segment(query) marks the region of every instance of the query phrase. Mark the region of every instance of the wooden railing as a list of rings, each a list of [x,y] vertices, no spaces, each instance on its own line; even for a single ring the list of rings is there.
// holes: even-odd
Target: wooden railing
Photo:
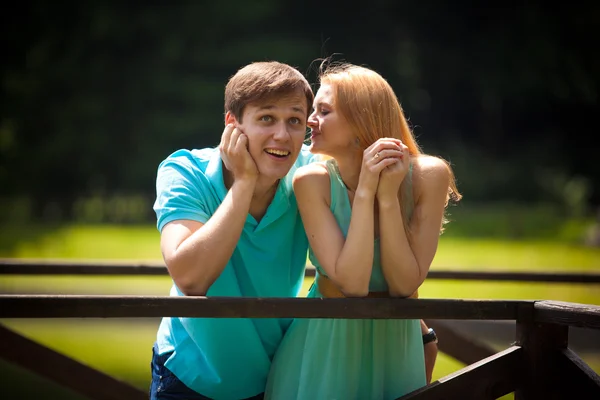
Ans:
[[[440,350],[467,364],[464,368],[402,398],[409,399],[495,399],[513,391],[517,399],[553,399],[572,398],[574,393],[585,393],[588,398],[600,398],[600,377],[579,356],[569,349],[568,335],[569,327],[600,329],[600,306],[550,301],[423,299],[344,299],[129,296],[30,295],[0,294],[0,318],[132,318],[169,316],[209,318],[276,318],[280,317],[374,319],[384,318],[409,319],[424,319],[437,330],[440,337]],[[0,326],[0,357],[53,380],[92,399],[148,399],[147,393],[80,363]],[[159,265],[101,264],[0,260],[0,274],[46,275],[50,274],[97,275],[156,275],[168,273]],[[505,350],[496,352],[486,345],[458,333],[437,320],[511,320],[516,322],[515,343]],[[600,274],[571,274],[468,273],[448,271],[437,276],[436,271],[431,271],[427,279],[524,280],[530,281],[600,283]]]
[[[169,275],[166,267],[161,263],[106,262],[55,261],[16,259],[0,259],[0,275],[136,275]],[[571,283],[600,283],[600,274],[592,273],[537,272],[484,271],[431,270],[426,279],[459,280],[511,281]],[[305,274],[308,278],[315,275],[315,267],[307,266]]]

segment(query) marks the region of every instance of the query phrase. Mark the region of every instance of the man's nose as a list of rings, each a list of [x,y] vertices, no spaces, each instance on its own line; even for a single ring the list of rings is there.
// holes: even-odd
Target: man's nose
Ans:
[[[288,130],[288,128],[285,123],[280,123],[275,126],[274,138],[277,140],[285,140],[290,137]]]

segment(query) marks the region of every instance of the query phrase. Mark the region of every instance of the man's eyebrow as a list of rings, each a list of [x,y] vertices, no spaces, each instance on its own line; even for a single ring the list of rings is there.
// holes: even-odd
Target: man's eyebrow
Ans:
[[[299,113],[306,113],[306,112],[305,108],[301,107],[292,107],[293,110]]]
[[[276,106],[274,105],[263,105],[259,107],[259,109],[260,111],[265,110],[271,110],[276,108]],[[292,110],[299,113],[304,113],[307,111],[302,107],[291,107]]]

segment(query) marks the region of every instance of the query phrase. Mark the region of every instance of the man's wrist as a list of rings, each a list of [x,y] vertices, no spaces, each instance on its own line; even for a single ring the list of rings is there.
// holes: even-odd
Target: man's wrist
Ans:
[[[235,185],[241,187],[245,189],[251,188],[253,191],[255,186],[258,179],[257,178],[259,177],[252,175],[246,175],[242,176],[236,177],[234,175],[232,186]]]
[[[423,334],[422,336],[423,340],[423,344],[425,345],[429,343],[433,343],[437,344],[438,343],[438,339],[436,334],[433,328],[429,328],[427,333]]]

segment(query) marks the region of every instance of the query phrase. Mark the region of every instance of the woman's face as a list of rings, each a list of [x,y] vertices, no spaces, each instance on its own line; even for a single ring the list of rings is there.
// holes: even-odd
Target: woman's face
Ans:
[[[334,87],[330,84],[323,83],[319,89],[315,97],[312,112],[308,119],[307,125],[311,130],[311,152],[317,154],[323,154],[333,156],[341,151],[347,150],[352,147],[356,147],[354,136],[350,125],[337,108],[334,96]]]

